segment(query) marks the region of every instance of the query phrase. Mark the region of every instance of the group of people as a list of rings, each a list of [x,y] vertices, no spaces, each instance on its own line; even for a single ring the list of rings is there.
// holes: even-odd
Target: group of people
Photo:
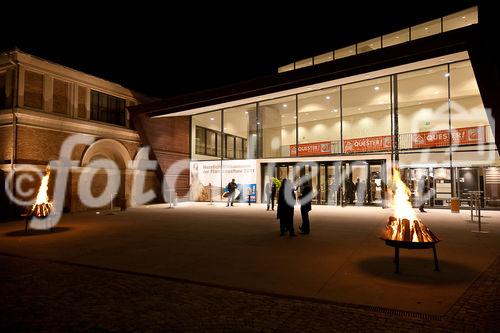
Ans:
[[[310,181],[305,181],[300,187],[300,194],[298,199],[296,195],[296,189],[290,180],[286,179],[281,180],[281,185],[279,188],[277,202],[277,219],[279,219],[280,225],[280,235],[283,236],[288,232],[291,237],[296,236],[293,221],[295,204],[299,199],[301,213],[302,223],[299,229],[301,234],[308,235],[310,232],[309,212],[311,211],[311,202],[313,193]],[[267,208],[268,211],[270,206],[273,211],[276,194],[276,184],[271,180],[266,183],[265,189]]]

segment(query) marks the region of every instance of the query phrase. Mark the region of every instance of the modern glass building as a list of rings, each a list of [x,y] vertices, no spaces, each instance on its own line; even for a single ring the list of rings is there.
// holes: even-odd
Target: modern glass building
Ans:
[[[306,175],[310,177],[315,194],[313,202],[317,204],[342,205],[381,205],[384,184],[390,179],[393,166],[398,166],[407,185],[415,193],[423,176],[433,194],[427,205],[438,207],[449,206],[451,197],[466,199],[470,191],[481,191],[484,207],[500,207],[500,159],[495,139],[495,107],[499,100],[492,91],[493,79],[484,58],[486,54],[477,41],[482,34],[477,6],[427,22],[392,32],[280,67],[275,75],[207,92],[136,107],[132,110],[133,118],[143,141],[151,145],[165,177],[172,179],[178,194],[192,200],[220,199],[225,185],[234,177],[240,186],[241,199],[260,202],[265,184],[273,177],[280,179],[287,178],[298,182]]]

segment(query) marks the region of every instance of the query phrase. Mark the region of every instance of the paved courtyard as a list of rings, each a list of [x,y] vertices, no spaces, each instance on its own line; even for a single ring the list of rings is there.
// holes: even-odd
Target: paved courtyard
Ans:
[[[364,320],[381,328],[395,316],[414,319],[407,328],[443,327],[488,328],[498,315],[498,257],[500,253],[500,212],[483,211],[486,234],[471,233],[478,225],[469,223],[470,213],[451,214],[448,210],[433,210],[421,215],[424,223],[444,241],[437,245],[441,272],[433,271],[432,250],[401,250],[401,275],[394,274],[393,250],[378,238],[391,211],[373,207],[313,207],[311,236],[279,237],[278,225],[274,212],[267,212],[262,205],[225,207],[221,204],[183,203],[171,210],[164,205],[141,207],[112,215],[88,213],[66,215],[54,232],[23,231],[23,222],[13,222],[0,225],[0,247],[3,279],[10,288],[2,288],[2,298],[14,303],[6,324],[10,327],[22,310],[30,309],[36,300],[43,309],[44,299],[55,308],[80,294],[82,302],[93,296],[95,304],[87,305],[83,312],[88,313],[90,306],[121,312],[115,298],[128,297],[151,316],[159,315],[156,302],[164,301],[163,309],[184,302],[191,304],[180,319],[161,316],[159,327],[198,330],[191,318],[209,318],[213,315],[222,316],[222,308],[226,308],[228,323],[214,321],[214,329],[231,329],[229,323],[239,318],[237,329],[286,330],[288,323],[279,314],[282,307],[284,317],[308,323],[308,312],[329,312],[332,320],[342,318],[347,326],[335,326],[340,330],[355,330]],[[248,326],[241,322],[244,318],[235,308],[250,310],[255,307],[255,317]],[[208,301],[206,297],[219,304],[201,314],[199,308]],[[254,324],[260,315],[269,319]],[[321,326],[321,320],[313,325],[310,313],[311,327]],[[101,293],[114,296],[101,299]],[[146,314],[141,312],[136,319],[144,318]],[[111,330],[114,326],[106,326],[104,330]],[[302,313],[297,307],[307,309]],[[295,222],[299,223],[298,213]]]

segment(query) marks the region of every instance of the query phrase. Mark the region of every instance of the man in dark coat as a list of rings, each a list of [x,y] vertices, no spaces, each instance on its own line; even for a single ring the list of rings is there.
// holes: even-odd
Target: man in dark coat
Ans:
[[[235,179],[232,179],[232,181],[228,183],[227,188],[228,192],[228,196],[227,205],[226,207],[230,205],[233,206],[234,201],[235,197],[235,192],[237,188],[237,184],[235,183]]]
[[[288,230],[290,236],[295,236],[293,222],[294,209],[295,193],[293,192],[293,188],[290,183],[287,179],[283,179],[278,195],[277,217],[280,221],[280,233],[282,237]]]
[[[306,235],[310,233],[309,211],[311,211],[312,190],[311,186],[310,181],[307,181],[302,187],[301,195],[300,199],[301,209],[302,225],[298,228],[301,230],[301,234],[305,234]]]
[[[267,210],[269,210],[270,205],[273,211],[274,209],[274,202],[276,194],[276,186],[271,176],[265,186],[265,190],[267,206]]]

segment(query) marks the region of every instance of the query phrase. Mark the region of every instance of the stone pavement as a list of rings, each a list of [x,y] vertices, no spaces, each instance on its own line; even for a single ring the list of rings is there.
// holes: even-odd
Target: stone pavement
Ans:
[[[23,231],[23,224],[19,222],[0,224],[1,277],[7,287],[1,287],[1,296],[13,309],[1,307],[3,324],[10,328],[26,325],[37,330],[39,321],[51,329],[62,320],[68,328],[74,321],[78,330],[109,331],[118,326],[117,330],[166,330],[185,331],[230,330],[234,322],[234,330],[267,330],[316,329],[361,330],[365,325],[373,330],[378,327],[401,329],[409,328],[427,329],[487,329],[498,315],[498,257],[500,253],[500,212],[484,212],[484,227],[491,233],[479,235],[470,232],[476,225],[467,222],[468,212],[452,214],[444,210],[431,210],[422,216],[424,223],[443,240],[437,247],[442,272],[433,272],[432,251],[401,251],[401,275],[394,274],[393,251],[378,238],[390,211],[371,207],[312,207],[312,235],[293,238],[279,236],[278,225],[273,212],[266,212],[262,205],[224,207],[219,204],[186,203],[169,210],[164,205],[141,207],[111,215],[90,213],[65,215],[55,232]],[[31,317],[23,311],[34,312]],[[204,324],[196,326],[199,318]]]
[[[468,289],[444,316],[429,316],[395,310],[303,300],[291,297],[279,297],[175,281],[165,278],[123,273],[106,270],[5,255],[0,255],[0,280],[2,284],[0,291],[0,332],[326,332],[399,332],[406,331],[429,332],[497,332],[500,325],[500,257],[493,263]]]

